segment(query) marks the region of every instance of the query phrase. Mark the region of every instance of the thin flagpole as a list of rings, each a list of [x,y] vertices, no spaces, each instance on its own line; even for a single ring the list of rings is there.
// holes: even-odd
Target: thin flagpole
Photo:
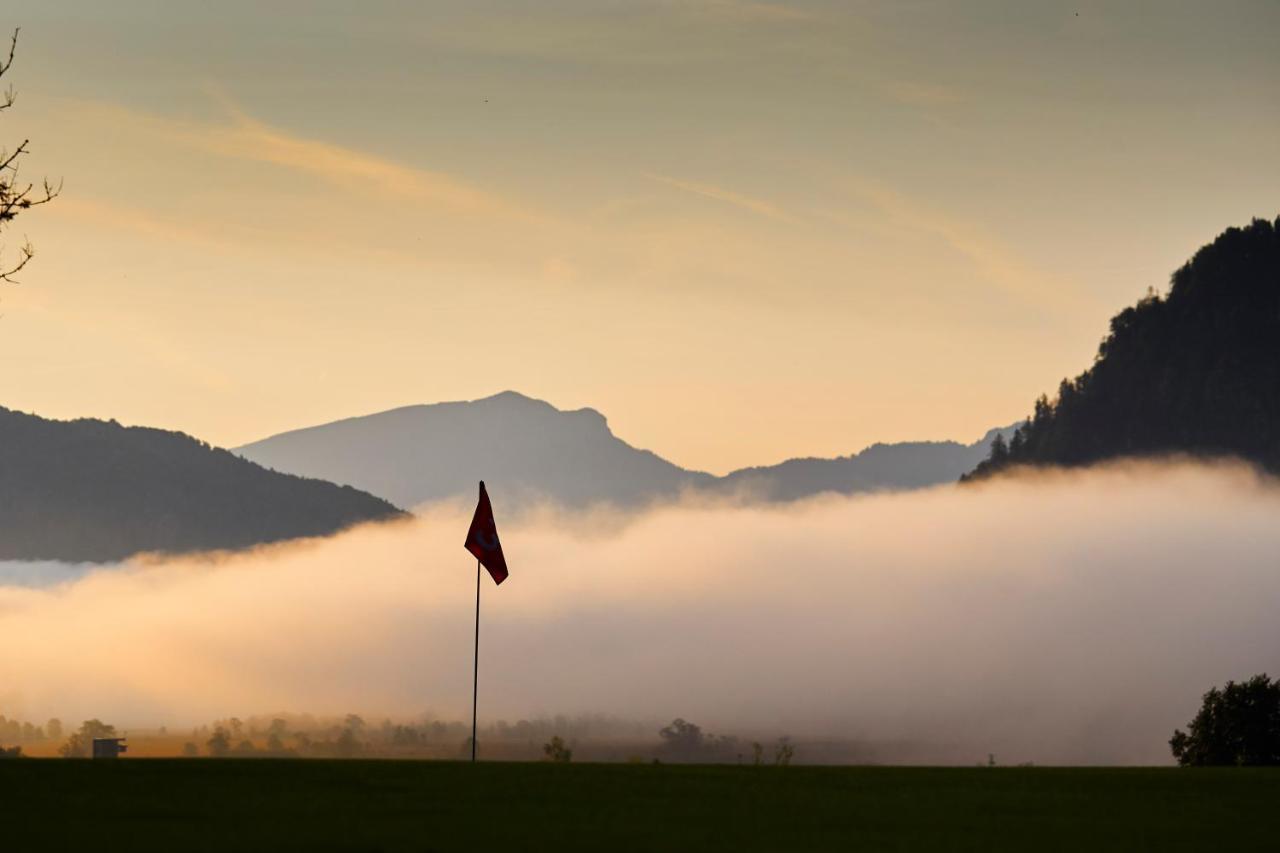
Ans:
[[[475,639],[473,677],[473,721],[471,747],[471,760],[473,764],[476,760],[477,714],[478,692],[478,653],[480,618],[481,563],[477,559],[476,606]]]

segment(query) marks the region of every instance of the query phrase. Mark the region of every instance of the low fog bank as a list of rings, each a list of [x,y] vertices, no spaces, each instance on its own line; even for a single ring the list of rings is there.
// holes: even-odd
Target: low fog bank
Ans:
[[[75,580],[104,567],[90,563],[68,563],[53,561],[0,561],[0,588],[11,586],[30,587],[47,587],[71,580]]]
[[[1168,734],[1189,719],[1208,686],[1280,666],[1280,488],[1242,466],[1149,463],[1043,474],[901,494],[825,498],[779,508],[685,503],[651,510],[624,524],[614,517],[533,515],[512,526],[498,518],[513,575],[500,589],[485,579],[481,649],[481,716],[491,720],[589,712],[633,720],[688,719],[727,735],[861,742],[877,760],[974,764],[994,752],[1001,763],[1168,763]],[[469,716],[474,565],[461,547],[469,514],[441,506],[412,524],[365,527],[329,540],[269,547],[245,554],[133,563],[80,576],[74,570],[53,586],[0,585],[0,712],[29,719],[98,717],[122,725],[193,725],[221,716],[280,710],[403,717],[429,710],[447,720]]]

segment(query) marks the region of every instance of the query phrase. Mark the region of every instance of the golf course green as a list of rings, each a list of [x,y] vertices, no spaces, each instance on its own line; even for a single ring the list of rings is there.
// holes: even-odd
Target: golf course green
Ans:
[[[145,759],[106,761],[30,759],[0,762],[0,797],[5,850],[254,851],[411,851],[536,850],[590,851],[1031,850],[1274,850],[1280,844],[1273,821],[1280,798],[1280,770],[1133,768],[1129,769],[680,766],[628,764],[464,763],[415,761]]]

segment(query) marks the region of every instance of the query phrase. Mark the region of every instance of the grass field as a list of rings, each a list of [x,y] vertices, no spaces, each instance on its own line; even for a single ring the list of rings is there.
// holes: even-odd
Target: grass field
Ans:
[[[972,850],[1275,850],[1280,843],[1273,821],[1280,802],[1280,772],[1248,769],[1197,770],[1153,769],[742,767],[618,765],[480,764],[396,761],[165,760],[77,761],[35,759],[0,762],[0,849],[16,851],[116,849],[134,851],[439,851],[490,850],[643,851]]]

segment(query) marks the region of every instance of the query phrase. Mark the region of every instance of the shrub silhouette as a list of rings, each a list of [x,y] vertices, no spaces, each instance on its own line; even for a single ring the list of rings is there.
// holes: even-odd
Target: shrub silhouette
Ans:
[[[563,739],[558,735],[553,737],[542,747],[547,760],[556,763],[569,763],[572,758],[572,750],[568,748]]]

